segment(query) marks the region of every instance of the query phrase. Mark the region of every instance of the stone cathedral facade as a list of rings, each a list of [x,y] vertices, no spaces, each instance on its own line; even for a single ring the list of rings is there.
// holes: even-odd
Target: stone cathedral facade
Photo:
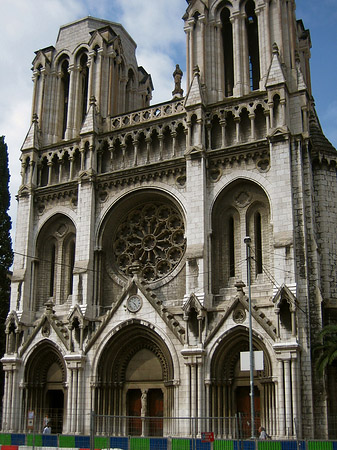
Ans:
[[[2,361],[5,372],[2,431],[24,431],[29,428],[28,413],[33,412],[35,430],[41,430],[44,417],[51,417],[53,432],[88,434],[91,410],[99,416],[157,417],[161,419],[145,435],[189,435],[189,427],[168,417],[199,417],[198,432],[207,426],[220,438],[235,437],[233,422],[223,418],[250,415],[249,372],[240,366],[240,354],[249,349],[249,284],[251,289],[253,350],[263,352],[263,368],[254,371],[254,394],[256,425],[263,425],[274,438],[324,438],[333,435],[333,421],[336,416],[336,368],[331,367],[323,381],[315,375],[312,347],[321,326],[336,319],[337,297],[337,210],[336,151],[323,135],[313,104],[310,77],[310,34],[295,16],[295,0],[189,0],[183,20],[187,46],[186,93],[181,92],[181,70],[176,67],[173,98],[162,104],[150,105],[153,86],[150,74],[136,63],[136,44],[120,24],[89,17],[61,27],[55,45],[37,51],[33,64],[33,97],[31,126],[21,149],[22,183],[18,193],[18,212],[10,309],[6,324],[7,349]],[[133,431],[124,422],[119,433],[145,434],[135,419]],[[97,433],[112,433],[103,420],[97,422]],[[248,265],[246,237],[251,239]]]

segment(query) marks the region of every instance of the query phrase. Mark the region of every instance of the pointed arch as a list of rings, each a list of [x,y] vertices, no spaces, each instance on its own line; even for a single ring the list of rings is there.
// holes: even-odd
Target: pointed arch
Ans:
[[[249,332],[247,328],[240,325],[229,331],[219,342],[213,354],[210,367],[211,390],[209,407],[212,417],[226,417],[240,413],[242,420],[242,435],[246,437],[250,436],[250,380],[249,371],[240,370],[240,353],[249,351]],[[254,396],[256,428],[262,423],[270,429],[269,425],[274,420],[276,404],[276,387],[273,378],[272,361],[266,346],[255,333],[253,337],[253,351],[263,351],[264,370],[254,372]],[[233,435],[235,431],[232,423],[225,421],[214,421],[216,436],[227,438]]]
[[[24,379],[23,404],[22,404],[24,413],[21,417],[26,418],[29,410],[34,410],[36,423],[42,424],[45,417],[48,417],[51,423],[53,433],[62,433],[64,417],[64,411],[67,377],[66,366],[62,355],[53,343],[48,340],[44,340],[34,349],[27,362],[25,368]],[[26,427],[26,421],[22,425],[24,430]]]

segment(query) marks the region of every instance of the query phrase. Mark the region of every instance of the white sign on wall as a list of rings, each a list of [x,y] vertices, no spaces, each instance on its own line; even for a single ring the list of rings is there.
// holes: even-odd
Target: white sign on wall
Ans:
[[[249,371],[250,369],[250,352],[240,352],[240,370],[243,371]],[[254,370],[263,370],[264,368],[263,351],[254,351]]]

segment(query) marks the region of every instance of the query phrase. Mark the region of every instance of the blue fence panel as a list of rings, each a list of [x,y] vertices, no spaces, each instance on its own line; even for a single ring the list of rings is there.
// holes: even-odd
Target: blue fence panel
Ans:
[[[150,450],[167,450],[167,438],[150,438]]]
[[[26,440],[25,439],[25,434],[12,434],[11,437],[11,441],[12,445],[25,445]]]
[[[128,438],[126,437],[111,437],[110,440],[110,448],[116,448],[124,450],[128,450]]]
[[[45,447],[58,447],[58,436],[56,435],[42,435],[42,446]]]
[[[90,448],[90,437],[88,436],[75,436],[75,447],[78,448]]]
[[[209,442],[203,442],[200,440],[196,440],[196,450],[210,450],[211,448],[211,443]]]
[[[243,441],[243,450],[255,450],[255,442],[254,440],[251,440],[247,441]],[[242,450],[242,447],[241,448]]]

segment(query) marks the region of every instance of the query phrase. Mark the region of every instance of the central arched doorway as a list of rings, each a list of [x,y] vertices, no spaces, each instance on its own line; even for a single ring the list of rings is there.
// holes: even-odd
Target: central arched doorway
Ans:
[[[98,381],[95,391],[95,411],[100,419],[97,424],[98,431],[102,433],[116,433],[134,436],[162,436],[165,432],[162,419],[171,415],[173,406],[173,362],[169,351],[163,340],[155,331],[135,320],[123,328],[109,341],[101,355],[98,366]],[[116,416],[123,417],[116,422]]]
[[[214,422],[214,430],[217,436],[228,438],[237,437],[250,438],[251,432],[250,375],[249,370],[242,371],[240,365],[240,353],[249,351],[249,341],[248,330],[242,326],[238,326],[221,341],[213,356],[211,364],[211,376],[210,415],[217,418]],[[276,408],[275,387],[272,377],[272,369],[269,355],[264,345],[255,335],[253,341],[254,351],[264,351],[264,370],[254,372],[254,398],[255,420],[255,431],[261,425],[265,426],[270,434],[274,432],[276,425]],[[222,420],[222,418],[232,418],[237,416],[238,422],[231,420]]]
[[[51,342],[44,341],[35,350],[27,362],[25,373],[25,388],[23,394],[23,415],[24,421],[28,416],[28,411],[34,412],[34,431],[38,432],[42,432],[44,425],[49,424],[53,434],[62,433],[63,429],[64,417],[66,370],[62,356]],[[26,423],[24,423],[22,428],[26,429]]]

